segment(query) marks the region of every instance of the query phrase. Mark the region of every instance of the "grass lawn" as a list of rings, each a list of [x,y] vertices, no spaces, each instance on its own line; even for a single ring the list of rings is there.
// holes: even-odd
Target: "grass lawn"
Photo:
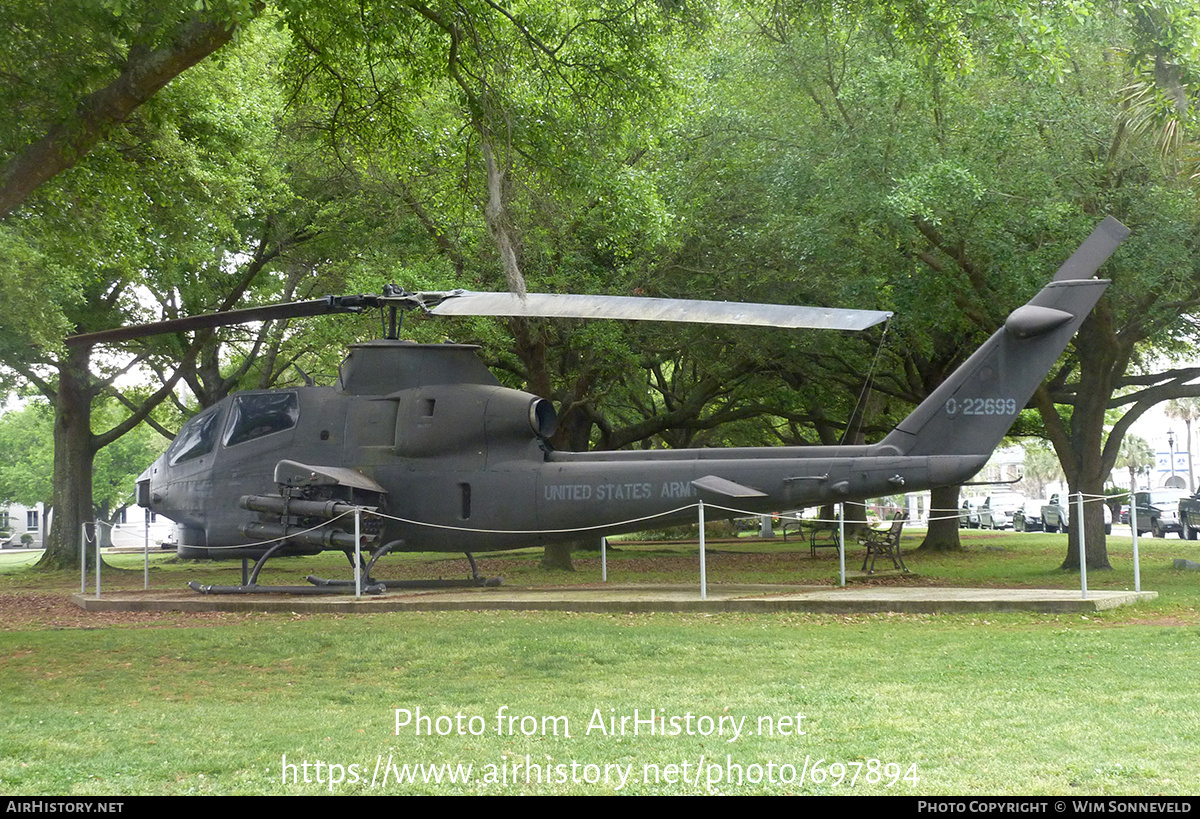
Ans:
[[[346,615],[184,614],[90,615],[61,603],[79,585],[78,573],[38,574],[20,565],[28,556],[0,554],[0,794],[612,793],[1195,794],[1200,754],[1200,573],[1171,569],[1174,556],[1200,560],[1200,547],[1191,542],[1142,539],[1142,588],[1160,592],[1158,601],[1096,615],[883,615],[454,613]],[[1078,575],[1060,572],[1065,535],[964,534],[967,552],[943,556],[905,555],[918,584],[1078,587]],[[709,546],[709,582],[832,582],[837,562],[827,553],[813,560],[805,547],[747,539]],[[608,558],[612,582],[695,582],[695,548],[620,545]],[[598,556],[577,555],[575,575],[542,572],[532,551],[483,558],[483,569],[514,584],[598,582]],[[177,589],[186,581],[236,583],[236,566],[184,564],[156,555],[151,585]],[[405,554],[389,561],[387,573],[406,576],[464,576],[466,561]],[[279,560],[263,583],[295,583],[307,572],[345,575],[341,556]],[[1091,588],[1133,588],[1128,538],[1111,537],[1108,545],[1114,571],[1089,573]],[[141,557],[109,558],[130,571],[105,574],[105,588],[141,588]]]

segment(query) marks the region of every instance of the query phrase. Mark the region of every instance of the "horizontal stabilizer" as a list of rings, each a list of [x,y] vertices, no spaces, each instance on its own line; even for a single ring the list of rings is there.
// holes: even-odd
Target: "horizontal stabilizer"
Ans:
[[[766,493],[717,476],[710,475],[692,481],[692,485],[701,490],[733,499],[765,497]]]

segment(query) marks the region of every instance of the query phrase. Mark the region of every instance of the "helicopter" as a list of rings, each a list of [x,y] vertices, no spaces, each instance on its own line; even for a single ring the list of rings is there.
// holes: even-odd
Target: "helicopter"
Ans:
[[[1107,216],[1043,289],[1022,306],[945,381],[877,444],[841,446],[798,446],[571,452],[551,448],[556,412],[546,398],[503,386],[479,358],[477,345],[416,343],[398,338],[403,312],[414,309],[437,315],[557,316],[861,329],[888,318],[884,312],[633,297],[451,291],[410,293],[389,284],[380,295],[353,295],[218,313],[72,336],[68,345],[89,345],[253,321],[380,309],[387,315],[385,338],[351,345],[335,385],[251,390],[230,395],[189,419],[163,454],[137,479],[137,503],[178,523],[181,559],[243,559],[243,583],[235,586],[191,586],[202,593],[336,593],[351,581],[308,578],[310,586],[261,586],[256,579],[269,557],[341,551],[360,569],[359,552],[367,554],[364,591],[377,592],[416,581],[375,581],[369,576],[377,560],[393,551],[461,552],[471,561],[472,578],[451,584],[488,585],[497,582],[480,575],[472,554],[536,546],[657,527],[691,519],[696,500],[737,505],[742,512],[762,513],[960,484],[979,471],[1109,284],[1093,275],[1130,233],[1121,222]],[[258,561],[247,577],[246,560]]]

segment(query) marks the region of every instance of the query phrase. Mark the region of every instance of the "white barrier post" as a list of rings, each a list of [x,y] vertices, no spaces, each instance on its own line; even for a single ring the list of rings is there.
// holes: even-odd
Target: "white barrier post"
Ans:
[[[844,503],[839,503],[838,508],[838,544],[839,558],[840,586],[846,586],[845,552],[844,533]]]
[[[144,590],[148,590],[149,586],[149,541],[150,509],[146,507],[144,517]]]
[[[1086,542],[1084,533],[1083,502],[1083,494],[1082,491],[1077,494],[1077,505],[1076,516],[1077,524],[1076,528],[1078,533],[1082,599],[1087,600]]]
[[[355,581],[355,598],[360,600],[362,591],[361,574],[361,507],[356,506],[354,510],[355,561],[354,571]]]
[[[704,505],[702,499],[698,502],[699,536],[700,568],[701,600],[706,600],[706,568],[705,545],[705,520]]]
[[[80,541],[81,569],[81,587],[80,594],[86,593],[86,551],[88,543],[87,534],[87,522],[81,524]]]
[[[607,582],[607,538],[602,536],[600,539],[601,555],[602,582]]]
[[[96,583],[96,596],[98,600],[101,595],[101,539],[99,536],[99,520],[93,523],[94,528],[93,532],[95,543],[95,555],[96,565],[95,569]]]
[[[1132,533],[1132,543],[1135,579],[1135,592],[1140,592],[1140,576],[1139,555],[1138,532],[1136,521],[1136,513],[1137,509],[1135,491],[1130,491],[1130,522]]]

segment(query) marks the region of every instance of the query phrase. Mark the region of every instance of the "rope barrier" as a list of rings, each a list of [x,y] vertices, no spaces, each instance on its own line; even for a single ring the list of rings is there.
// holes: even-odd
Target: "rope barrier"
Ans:
[[[433,523],[404,518],[379,512],[372,513],[383,518],[407,524],[432,528],[470,533],[527,535],[548,534],[566,534],[590,532],[652,520],[699,508],[699,502],[658,513],[617,521],[581,527],[523,530],[475,528]],[[709,508],[723,508],[708,504]],[[762,514],[746,512],[749,515]]]
[[[474,534],[531,535],[585,533],[646,522],[698,509],[700,504],[696,502],[657,513],[599,524],[577,527],[538,529],[508,529],[476,528],[422,521],[384,513],[377,510],[369,513],[377,517],[409,525]],[[785,522],[833,525],[839,522],[838,518],[803,517],[794,513],[767,513],[708,503],[706,508],[719,510],[743,517],[756,517],[766,514]],[[269,546],[299,534],[303,534],[321,529],[342,518],[354,514],[350,509],[316,526],[291,532],[286,536],[237,545],[198,547],[213,550],[229,550]],[[961,518],[962,509],[951,509],[931,509],[924,519],[928,522]],[[1106,501],[1108,496],[1098,495],[1085,495],[1085,503]],[[858,501],[844,501],[842,505],[868,508],[873,505]],[[367,507],[357,507],[366,514]]]
[[[287,540],[295,536],[319,530],[339,519],[353,514],[355,510],[351,509],[327,520],[321,524],[305,529],[298,529],[285,536],[243,544],[220,546],[197,546],[193,548],[203,548],[211,550],[227,550],[251,548],[262,546],[267,546]],[[361,510],[365,510],[369,507],[355,507]],[[375,512],[371,514],[379,514]]]

